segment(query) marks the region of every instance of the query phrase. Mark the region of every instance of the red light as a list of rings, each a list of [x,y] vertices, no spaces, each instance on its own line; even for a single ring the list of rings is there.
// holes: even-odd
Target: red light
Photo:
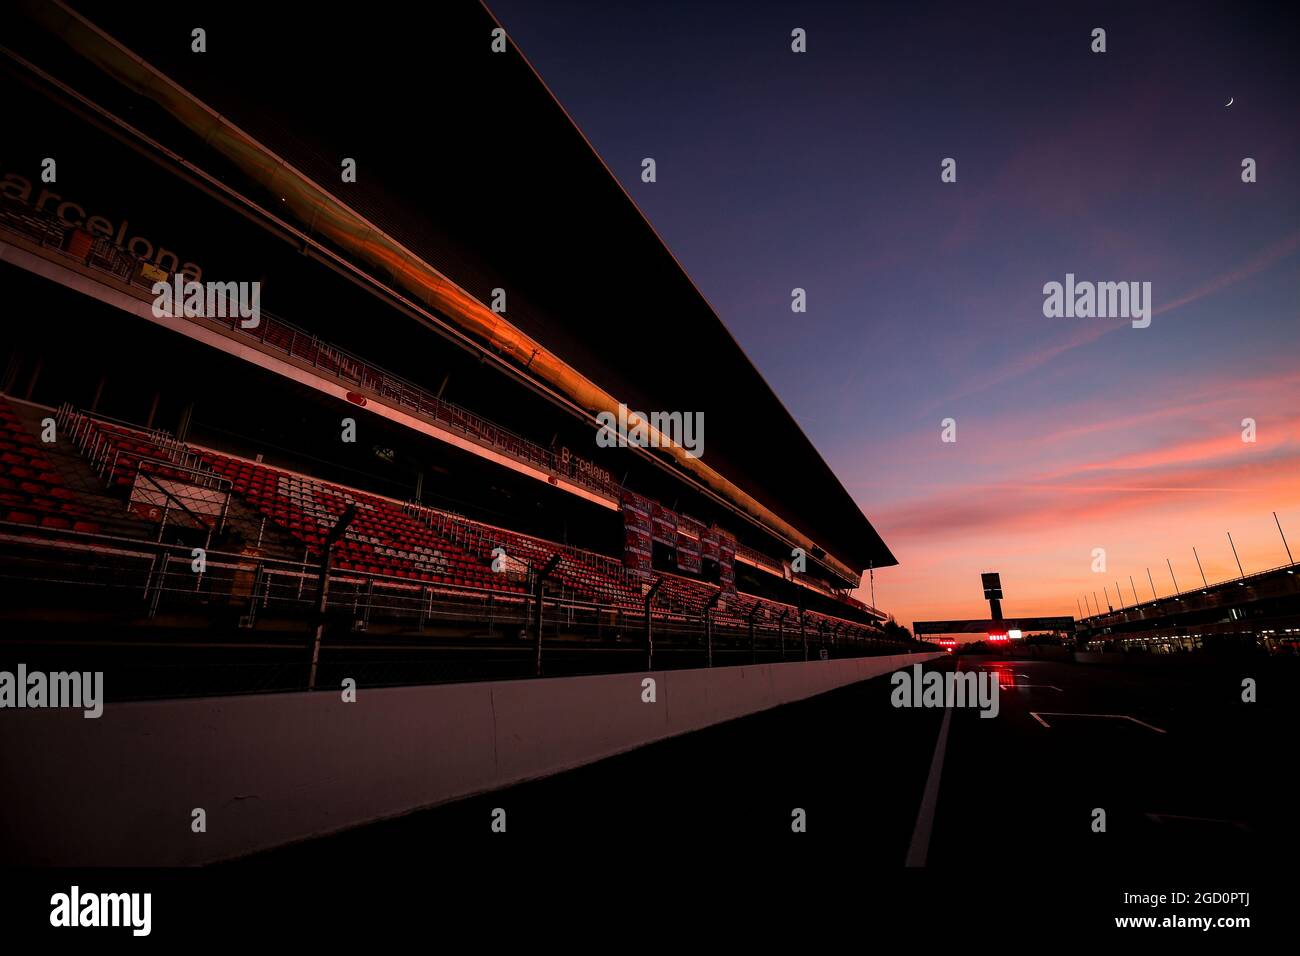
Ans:
[[[1011,688],[1016,686],[1016,675],[1012,669],[1016,665],[1000,662],[994,662],[982,666],[990,673],[996,674],[1000,688]]]

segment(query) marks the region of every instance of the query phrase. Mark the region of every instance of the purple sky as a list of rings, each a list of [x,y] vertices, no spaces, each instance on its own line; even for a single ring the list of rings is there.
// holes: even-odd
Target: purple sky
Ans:
[[[1295,18],[1240,4],[1003,4],[997,13],[975,4],[617,3],[499,0],[488,4],[639,205],[903,563],[876,576],[878,602],[903,620],[982,614],[978,572],[1002,570],[1009,613],[1076,613],[1076,597],[1139,579],[1171,557],[1183,588],[1197,575],[1190,548],[1198,545],[1210,581],[1236,572],[1224,533],[1231,529],[1248,571],[1285,562],[1271,510],[1300,545],[1300,149]],[[1115,319],[1044,318],[1042,287],[1070,272],[1085,281],[1150,281],[1155,315],[1146,330]],[[792,315],[789,296],[796,285],[808,292],[809,313]],[[656,158],[658,182],[640,182],[641,158]],[[1107,548],[1108,573],[1092,573],[1092,548]],[[1107,29],[1107,53],[1090,52],[1092,28]],[[808,53],[789,50],[794,27],[808,31]],[[957,183],[939,181],[943,158],[957,159]],[[1240,181],[1244,157],[1258,161],[1258,183]],[[957,421],[957,443],[940,442],[940,421]],[[1245,417],[1258,421],[1258,442],[1240,440]],[[1171,591],[1167,569],[1156,588]]]

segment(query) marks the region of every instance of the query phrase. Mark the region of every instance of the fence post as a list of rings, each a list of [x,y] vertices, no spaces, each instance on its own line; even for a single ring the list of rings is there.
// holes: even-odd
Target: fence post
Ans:
[[[535,590],[536,613],[535,624],[535,676],[542,676],[543,608],[544,581],[554,570],[561,558],[561,554],[555,553],[536,575],[534,584]]]
[[[254,579],[249,598],[248,615],[250,627],[255,623],[259,604],[259,598],[266,587],[266,569],[263,562],[257,561],[255,568]]]
[[[647,655],[647,671],[653,670],[653,657],[654,647],[653,640],[652,617],[651,613],[653,597],[663,583],[662,576],[649,588],[644,597],[644,622],[645,644]]]
[[[704,610],[707,665],[710,669],[713,665],[713,641],[712,614],[713,610],[721,598],[722,591],[716,591],[706,604]]]
[[[159,554],[160,571],[154,588],[147,617],[155,618],[162,593],[166,584],[166,578],[169,559],[169,555],[164,551]]]
[[[329,586],[329,575],[335,543],[340,539],[356,516],[355,507],[349,503],[328,534],[323,544],[323,551],[318,580],[318,615],[313,630],[308,690],[313,690],[315,686],[321,643],[325,627]]]
[[[146,580],[142,598],[146,602],[150,601],[153,587],[158,574],[158,566],[163,553],[159,552],[151,559],[149,571]]]

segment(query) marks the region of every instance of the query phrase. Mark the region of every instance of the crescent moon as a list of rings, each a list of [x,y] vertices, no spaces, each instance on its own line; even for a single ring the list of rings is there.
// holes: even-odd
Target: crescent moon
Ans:
[[[1235,97],[1230,97],[1230,99],[1226,105],[1225,103],[1225,107],[1228,107],[1232,105],[1234,101]]]

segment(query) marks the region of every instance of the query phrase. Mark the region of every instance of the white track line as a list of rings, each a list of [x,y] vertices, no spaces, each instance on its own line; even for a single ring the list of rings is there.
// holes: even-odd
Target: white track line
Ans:
[[[1161,734],[1167,733],[1167,731],[1128,715],[1070,713],[1037,712],[1030,712],[1035,719],[1046,728],[1050,729],[1050,724],[1043,720],[1043,716],[1088,717],[1128,720]]]
[[[908,867],[924,867],[928,851],[949,730],[954,708],[948,707],[945,711],[933,754],[928,777],[905,864]]]

